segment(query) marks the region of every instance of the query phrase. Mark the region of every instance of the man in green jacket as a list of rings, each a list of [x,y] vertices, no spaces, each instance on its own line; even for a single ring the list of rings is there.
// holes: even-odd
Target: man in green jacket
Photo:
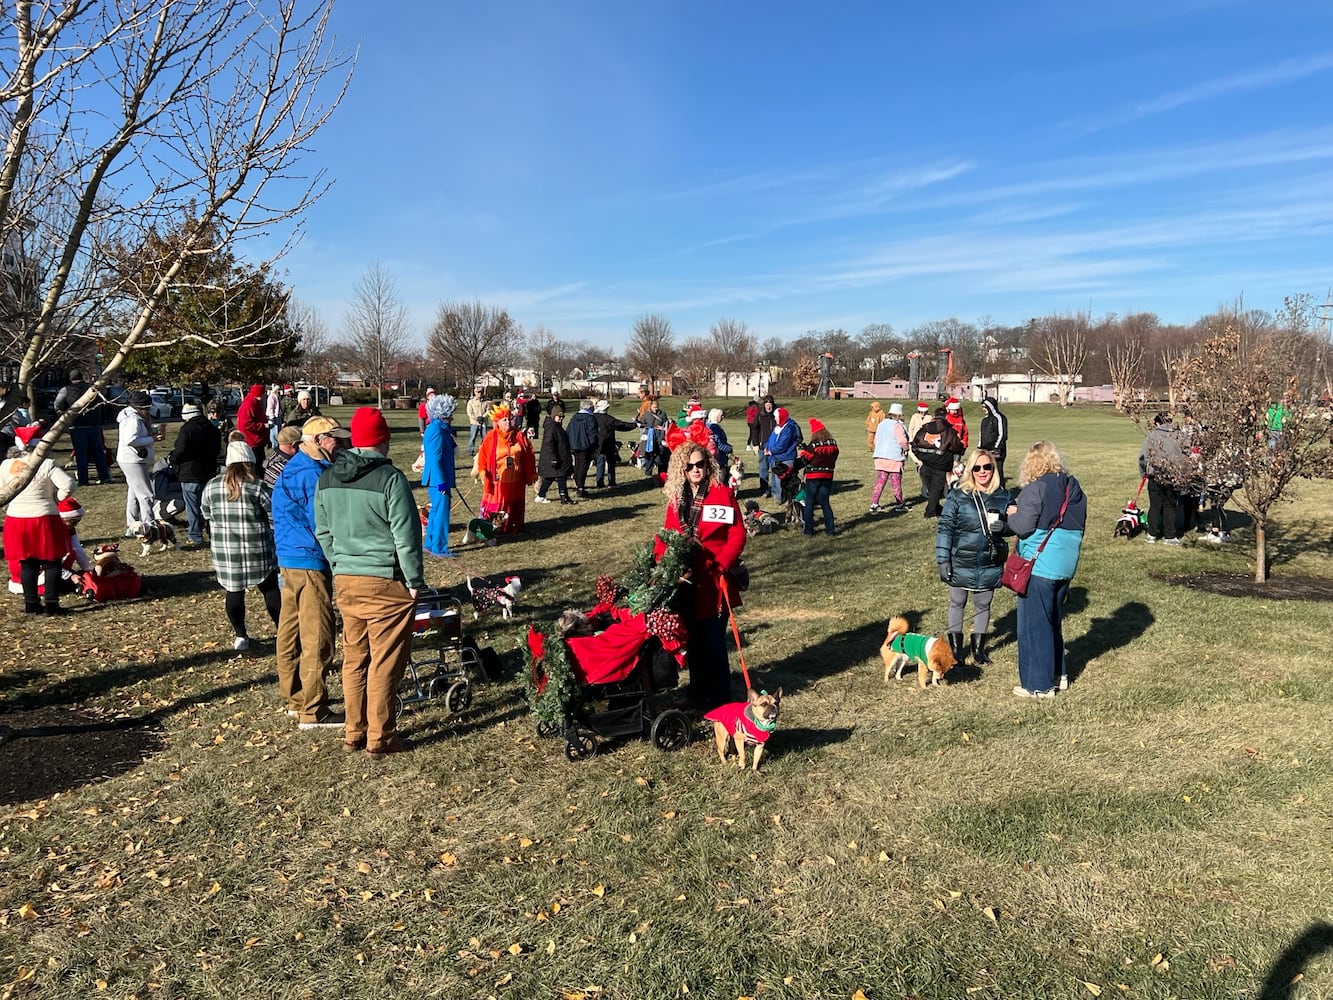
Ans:
[[[318,480],[314,498],[316,537],[331,567],[344,630],[343,688],[346,718],[345,751],[364,749],[373,757],[410,750],[412,745],[397,734],[395,700],[408,661],[415,614],[415,597],[424,584],[421,519],[408,482],[387,456],[391,433],[380,410],[363,406],[355,412],[350,425],[352,447],[339,452]]]

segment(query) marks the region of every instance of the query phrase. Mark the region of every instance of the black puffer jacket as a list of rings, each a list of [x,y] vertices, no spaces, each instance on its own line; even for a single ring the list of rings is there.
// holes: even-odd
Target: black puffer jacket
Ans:
[[[1013,496],[1007,488],[997,488],[991,493],[970,493],[956,488],[949,491],[944,501],[938,522],[936,541],[936,560],[944,576],[944,567],[949,567],[948,582],[950,586],[973,590],[992,590],[999,586],[1003,564],[1008,555],[1008,545],[1000,536],[1008,531],[1006,513]],[[990,553],[974,497],[980,499],[985,511],[999,515],[999,527],[990,533],[999,548],[994,556]]]
[[[544,425],[537,470],[540,477],[554,479],[565,478],[572,474],[573,465],[568,432],[564,427],[562,421],[548,417]]]

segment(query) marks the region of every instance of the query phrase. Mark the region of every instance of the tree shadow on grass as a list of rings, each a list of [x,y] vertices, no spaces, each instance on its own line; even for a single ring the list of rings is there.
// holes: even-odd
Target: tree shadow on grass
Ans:
[[[1145,633],[1156,620],[1148,605],[1136,600],[1123,603],[1108,615],[1093,617],[1083,635],[1071,640],[1068,634],[1068,618],[1084,611],[1088,605],[1086,588],[1071,588],[1070,595],[1065,607],[1066,657],[1071,682],[1080,675],[1088,663],[1113,650],[1127,645]],[[1016,628],[1017,612],[1016,607],[992,622],[992,650],[1017,644]]]
[[[761,674],[766,678],[764,686],[771,689],[781,685],[785,695],[801,690],[818,680],[844,671],[876,655],[885,635],[885,623],[873,622],[848,631],[837,633],[818,643],[795,651],[788,657],[774,661],[750,672],[756,675]],[[909,616],[920,617],[921,612],[907,612]],[[759,631],[768,626],[760,624],[752,630]]]
[[[1289,520],[1284,519],[1280,527],[1270,522],[1266,537],[1266,552],[1269,568],[1290,563],[1299,556],[1310,555],[1328,559],[1333,557],[1333,535],[1328,530],[1328,525],[1311,519]]]
[[[1290,1000],[1296,996],[1296,986],[1305,970],[1314,959],[1333,948],[1333,926],[1320,922],[1309,926],[1281,952],[1268,971],[1258,996],[1258,1000]]]
[[[573,510],[557,518],[535,521],[526,521],[524,533],[534,540],[550,538],[563,534],[574,528],[598,526],[615,522],[638,519],[639,512],[657,505],[646,500],[642,502],[620,504],[599,508],[591,506],[591,501],[580,501]]]

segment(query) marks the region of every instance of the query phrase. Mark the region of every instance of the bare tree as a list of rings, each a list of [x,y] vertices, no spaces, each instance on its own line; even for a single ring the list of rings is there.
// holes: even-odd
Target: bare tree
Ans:
[[[724,373],[724,395],[729,396],[730,381],[729,374],[733,371],[750,371],[753,365],[758,341],[744,321],[732,319],[721,319],[710,328],[714,358],[714,368]]]
[[[1037,347],[1031,355],[1035,366],[1055,382],[1060,405],[1066,407],[1072,404],[1074,387],[1078,384],[1087,357],[1088,317],[1082,313],[1071,316],[1048,317],[1041,321]]]
[[[663,315],[649,314],[636,319],[630,339],[626,346],[624,360],[626,364],[643,378],[652,392],[656,392],[658,379],[672,372],[677,356],[673,333],[669,322]]]
[[[299,335],[301,347],[301,359],[299,368],[305,380],[327,387],[332,391],[337,381],[339,371],[338,356],[327,325],[322,316],[313,306],[292,298],[288,305],[288,323]]]
[[[1125,412],[1132,407],[1144,384],[1144,361],[1146,353],[1141,340],[1130,338],[1106,348],[1107,361],[1116,409]]]
[[[478,300],[468,303],[457,302],[441,303],[438,308],[436,321],[427,341],[427,354],[434,363],[448,369],[456,378],[459,386],[470,386],[476,383],[480,375],[488,369],[502,369],[511,365],[519,336],[519,329],[504,309],[482,305]]]
[[[1255,534],[1255,583],[1264,583],[1270,575],[1266,549],[1272,509],[1281,502],[1291,502],[1296,479],[1333,473],[1326,438],[1329,430],[1319,411],[1317,382],[1312,371],[1293,370],[1283,338],[1261,334],[1247,348],[1239,331],[1230,330],[1206,341],[1181,368],[1180,384],[1189,386],[1192,413],[1201,427],[1191,441],[1198,447],[1200,472],[1206,488],[1235,490],[1236,504],[1252,518]]]
[[[0,247],[4,247],[4,278],[22,353],[18,382],[29,397],[35,376],[106,315],[105,277],[110,246],[143,243],[155,224],[164,219],[187,219],[181,234],[154,259],[138,300],[118,319],[119,336],[97,381],[46,433],[35,451],[43,458],[79,411],[94,403],[130,352],[163,339],[151,329],[154,313],[185,264],[193,255],[214,254],[249,235],[272,236],[296,221],[327,186],[320,173],[302,180],[298,161],[343,95],[350,60],[327,49],[325,32],[333,0],[131,0],[113,5],[86,2],[34,3],[24,0],[1,8],[10,28],[0,46],[0,106],[6,126],[4,160],[0,168]],[[223,327],[203,337],[192,330],[170,334],[227,347],[231,333]],[[0,504],[8,501],[27,483],[29,471],[0,492]]]
[[[374,264],[366,270],[353,288],[353,299],[344,318],[345,341],[352,349],[363,379],[374,384],[377,390],[377,406],[383,408],[383,388],[390,369],[400,362],[408,351],[409,341],[407,311],[397,292],[395,282],[382,265]]]
[[[711,393],[714,373],[719,367],[719,353],[713,340],[702,336],[691,336],[682,342],[677,353],[678,360],[677,368],[687,381],[691,390],[702,393]]]

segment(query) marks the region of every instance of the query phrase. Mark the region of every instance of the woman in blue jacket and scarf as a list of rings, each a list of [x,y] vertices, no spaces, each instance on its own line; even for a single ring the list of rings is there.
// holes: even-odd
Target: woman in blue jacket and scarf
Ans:
[[[967,653],[963,628],[963,617],[969,594],[972,600],[973,616],[970,649],[974,664],[984,666],[991,662],[986,650],[994,592],[999,585],[1004,562],[1008,554],[1007,544],[1001,536],[1006,532],[1007,510],[1013,498],[1009,490],[999,486],[997,461],[990,451],[978,448],[964,463],[962,476],[957,486],[947,494],[940,514],[936,539],[936,557],[940,578],[949,587],[949,604],[947,616],[948,640],[956,661],[961,664]]]
[[[430,498],[430,511],[423,539],[423,550],[436,556],[449,558],[455,554],[448,548],[450,520],[451,493],[455,486],[455,472],[454,459],[456,447],[451,420],[456,408],[455,397],[445,394],[438,394],[431,397],[426,405],[427,424],[423,439],[423,451],[424,463],[421,482],[428,490]]]
[[[1070,475],[1056,447],[1050,441],[1038,441],[1027,450],[1019,475],[1020,493],[1017,502],[1008,507],[1008,527],[1019,538],[1017,550],[1025,558],[1036,558],[1026,595],[1017,598],[1019,670],[1020,684],[1012,690],[1015,696],[1049,698],[1056,696],[1058,676],[1061,689],[1067,685],[1062,626],[1063,605],[1078,564],[1086,522],[1087,500],[1079,482]],[[1038,554],[1043,539],[1047,543]]]

